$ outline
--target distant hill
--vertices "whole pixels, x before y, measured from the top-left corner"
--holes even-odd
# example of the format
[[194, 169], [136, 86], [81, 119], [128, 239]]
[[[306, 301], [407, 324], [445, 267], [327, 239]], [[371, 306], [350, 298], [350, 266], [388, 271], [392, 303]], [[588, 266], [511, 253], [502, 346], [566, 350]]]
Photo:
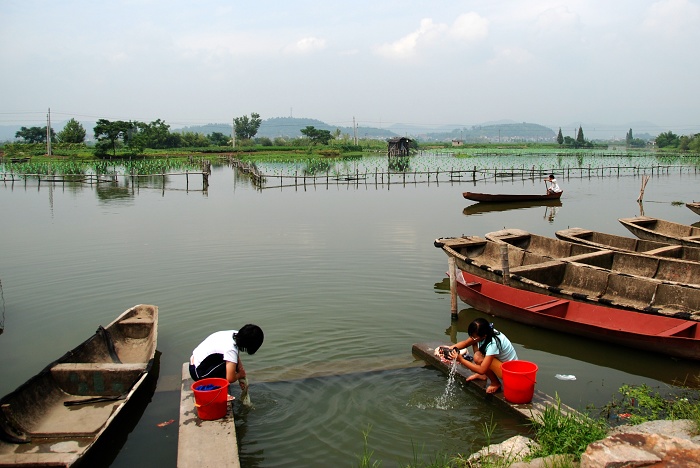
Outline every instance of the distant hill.
[[426, 136], [430, 139], [438, 141], [453, 140], [460, 140], [468, 142], [553, 142], [557, 134], [550, 128], [542, 125], [522, 122], [524, 123], [510, 123], [483, 125], [475, 125], [469, 128], [464, 127], [455, 129], [450, 132], [446, 132], [428, 133]]

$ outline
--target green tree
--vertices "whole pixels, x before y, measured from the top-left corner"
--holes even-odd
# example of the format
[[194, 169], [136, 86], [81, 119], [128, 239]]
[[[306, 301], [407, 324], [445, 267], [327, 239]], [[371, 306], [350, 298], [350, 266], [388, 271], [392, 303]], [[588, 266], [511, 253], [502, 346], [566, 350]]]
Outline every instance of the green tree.
[[583, 132], [582, 127], [580, 126], [577, 134], [576, 141], [578, 145], [583, 146], [586, 144]]
[[237, 139], [244, 140], [252, 139], [256, 134], [262, 122], [258, 113], [251, 113], [250, 118], [246, 115], [234, 119], [234, 132]]
[[319, 143], [325, 145], [329, 144], [328, 143], [333, 137], [329, 130], [325, 130], [317, 129], [312, 126], [308, 126], [305, 128], [299, 131], [308, 138], [314, 145]]
[[230, 145], [231, 138], [226, 135], [220, 132], [213, 132], [207, 136], [212, 145], [217, 146], [226, 146]]
[[71, 118], [60, 132], [58, 132], [57, 136], [60, 142], [65, 143], [84, 143], [86, 131], [82, 125], [77, 121], [73, 118]]
[[127, 146], [129, 142], [129, 134], [136, 130], [135, 124], [128, 121], [116, 121], [112, 122], [106, 119], [99, 119], [93, 129], [95, 137], [98, 143], [96, 146], [96, 155], [105, 155], [107, 149], [111, 148], [113, 156], [116, 156], [117, 143], [121, 141]]
[[677, 147], [679, 144], [679, 136], [670, 131], [663, 133], [659, 134], [656, 139], [656, 143], [657, 147], [661, 148], [666, 147]]
[[[21, 138], [27, 143], [46, 143], [46, 138], [47, 130], [46, 126], [42, 127], [26, 127], [22, 126], [20, 130], [15, 133], [15, 138]], [[51, 140], [55, 142], [55, 133], [52, 128], [51, 133]]]
[[626, 135], [626, 144], [627, 146], [631, 146], [634, 139], [633, 136], [632, 130], [631, 127]]
[[160, 119], [158, 119], [148, 124], [141, 122], [134, 122], [135, 132], [132, 129], [129, 133], [130, 145], [132, 147], [161, 149], [177, 147], [179, 143], [179, 139], [173, 137], [170, 131], [170, 126]]
[[558, 133], [556, 140], [559, 145], [562, 145], [564, 141], [563, 135], [560, 127]]

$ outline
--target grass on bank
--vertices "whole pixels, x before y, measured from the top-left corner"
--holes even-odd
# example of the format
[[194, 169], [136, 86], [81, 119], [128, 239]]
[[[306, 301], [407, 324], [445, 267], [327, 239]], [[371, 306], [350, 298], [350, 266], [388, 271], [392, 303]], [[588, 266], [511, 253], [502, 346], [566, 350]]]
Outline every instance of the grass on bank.
[[[643, 384], [637, 386], [623, 385], [609, 403], [599, 409], [589, 408], [589, 414], [599, 414], [595, 417], [580, 413], [566, 414], [561, 410], [561, 402], [557, 396], [558, 406], [545, 409], [541, 416], [531, 422], [531, 438], [538, 444], [538, 448], [530, 454], [527, 460], [555, 455], [560, 456], [546, 465], [550, 468], [567, 468], [575, 466], [589, 444], [604, 438], [612, 427], [624, 424], [637, 425], [647, 421], [688, 419], [694, 421], [696, 433], [700, 433], [700, 390], [683, 387], [679, 389], [668, 389], [663, 393]], [[477, 461], [468, 459], [471, 454], [460, 454], [453, 456], [438, 454], [427, 459], [414, 451], [412, 461], [401, 466], [409, 468], [505, 468], [514, 463], [515, 459], [483, 457]], [[369, 427], [363, 434], [364, 440], [364, 449], [356, 466], [360, 468], [379, 468], [382, 462], [373, 458], [374, 452], [368, 448]], [[491, 442], [491, 435], [495, 428], [495, 423], [484, 424], [483, 432], [489, 446]]]

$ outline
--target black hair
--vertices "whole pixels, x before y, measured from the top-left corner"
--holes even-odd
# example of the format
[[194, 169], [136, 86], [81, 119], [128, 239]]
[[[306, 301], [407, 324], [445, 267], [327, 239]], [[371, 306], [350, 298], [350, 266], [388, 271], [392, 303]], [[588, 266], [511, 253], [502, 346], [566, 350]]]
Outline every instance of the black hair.
[[245, 324], [238, 332], [233, 334], [233, 337], [240, 351], [244, 351], [251, 355], [253, 355], [261, 346], [264, 340], [264, 334], [262, 330], [259, 326], [251, 324]]
[[554, 174], [550, 174], [549, 177], [550, 178], [554, 179], [555, 178]]
[[495, 338], [499, 351], [501, 351], [501, 343], [498, 337], [500, 333], [493, 328], [493, 324], [480, 317], [472, 321], [469, 325], [467, 331], [470, 337], [473, 336], [483, 337], [482, 345], [478, 348], [480, 352], [485, 355], [485, 351], [489, 343]]

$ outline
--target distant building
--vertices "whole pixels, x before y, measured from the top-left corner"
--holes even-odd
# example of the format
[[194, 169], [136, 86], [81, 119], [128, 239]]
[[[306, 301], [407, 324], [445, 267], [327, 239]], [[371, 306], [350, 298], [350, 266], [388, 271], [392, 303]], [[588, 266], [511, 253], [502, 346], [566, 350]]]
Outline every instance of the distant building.
[[464, 142], [462, 141], [464, 140], [454, 139], [452, 141], [452, 146], [454, 147], [463, 146]]
[[388, 156], [408, 156], [410, 151], [410, 144], [413, 140], [409, 138], [405, 137], [396, 137], [388, 140]]

